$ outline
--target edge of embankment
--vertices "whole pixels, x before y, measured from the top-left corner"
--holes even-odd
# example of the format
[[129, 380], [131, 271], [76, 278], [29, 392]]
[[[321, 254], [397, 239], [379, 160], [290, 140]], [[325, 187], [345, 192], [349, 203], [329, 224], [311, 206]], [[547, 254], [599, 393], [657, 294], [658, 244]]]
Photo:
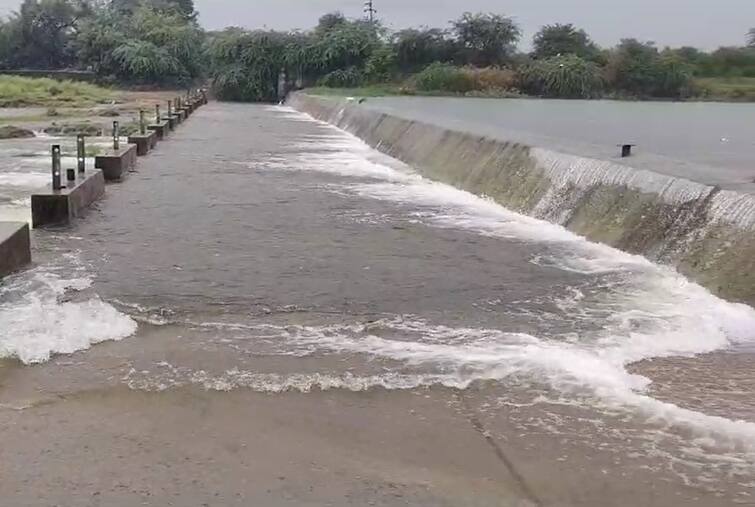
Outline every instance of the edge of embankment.
[[491, 199], [512, 210], [557, 224], [592, 241], [600, 242], [674, 268], [724, 298], [755, 306], [755, 196], [603, 160], [566, 154], [544, 148], [471, 134], [394, 116], [361, 106], [357, 101], [328, 97], [320, 97], [298, 92], [289, 97], [287, 105], [355, 135], [374, 148], [411, 166], [424, 176]]

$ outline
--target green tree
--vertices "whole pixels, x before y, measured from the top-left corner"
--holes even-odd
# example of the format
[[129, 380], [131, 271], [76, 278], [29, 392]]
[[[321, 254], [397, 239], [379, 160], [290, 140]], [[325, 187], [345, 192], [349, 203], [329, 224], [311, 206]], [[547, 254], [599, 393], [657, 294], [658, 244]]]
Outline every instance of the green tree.
[[713, 52], [702, 61], [698, 63], [698, 74], [705, 76], [724, 77], [755, 77], [755, 46], [751, 47], [722, 47]]
[[466, 63], [482, 66], [499, 65], [507, 63], [515, 51], [515, 47], [521, 35], [521, 31], [518, 25], [511, 18], [496, 14], [488, 14], [482, 13], [474, 14], [467, 12], [460, 18], [452, 23], [457, 40], [462, 49], [462, 57]]
[[683, 98], [688, 97], [691, 93], [691, 88], [693, 72], [692, 66], [679, 57], [673, 54], [663, 54], [656, 63], [656, 81], [653, 95], [661, 97]]
[[313, 43], [307, 54], [313, 68], [317, 69], [323, 74], [338, 70], [344, 70], [350, 67], [363, 68], [373, 51], [381, 46], [380, 36], [382, 28], [377, 24], [360, 21], [350, 21], [338, 24], [323, 34], [317, 34]]
[[383, 82], [389, 80], [395, 72], [396, 66], [396, 55], [392, 46], [385, 45], [372, 52], [365, 65], [364, 74], [367, 80], [374, 83]]
[[652, 96], [656, 83], [656, 72], [655, 64], [659, 57], [658, 50], [652, 42], [643, 43], [635, 39], [623, 39], [620, 44], [616, 47], [611, 55], [607, 71], [609, 82], [618, 91], [637, 96]]
[[70, 0], [24, 0], [19, 9], [9, 18], [7, 36], [11, 45], [10, 50], [10, 66], [51, 69], [66, 68], [75, 64], [75, 56], [71, 43], [80, 19], [90, 12], [88, 3]]
[[653, 43], [643, 43], [633, 39], [624, 39], [612, 52], [607, 70], [608, 81], [613, 88], [621, 93], [637, 97], [661, 97], [678, 98], [687, 95], [691, 87], [692, 67], [676, 54], [665, 52], [661, 55]]
[[747, 35], [747, 44], [751, 47], [755, 47], [755, 28], [751, 28], [753, 29], [750, 29]]
[[235, 30], [230, 30], [213, 40], [208, 50], [212, 72], [213, 89], [216, 95], [223, 100], [240, 101], [279, 101], [278, 86], [280, 71], [290, 65], [292, 60], [292, 52], [298, 50], [297, 38], [291, 34], [269, 31], [258, 31], [250, 32]]
[[75, 39], [74, 46], [79, 64], [90, 69], [101, 76], [105, 76], [116, 73], [116, 65], [113, 59], [113, 52], [121, 45], [127, 41], [121, 15], [113, 9], [98, 9], [93, 15], [83, 20]]
[[179, 13], [189, 19], [194, 19], [196, 14], [193, 0], [112, 0], [111, 7], [115, 10], [124, 13], [131, 14], [135, 12], [142, 6], [152, 7], [157, 10], [164, 11], [171, 11]]
[[555, 24], [543, 26], [535, 35], [533, 39], [533, 50], [532, 57], [542, 59], [562, 55], [573, 54], [583, 58], [592, 59], [599, 53], [599, 49], [591, 40], [585, 31], [577, 28], [571, 24]]
[[397, 64], [402, 71], [412, 71], [426, 66], [434, 62], [449, 62], [453, 60], [457, 45], [448, 37], [448, 31], [435, 28], [422, 27], [406, 29], [395, 33], [392, 38], [392, 42], [396, 56]]
[[348, 22], [344, 15], [340, 12], [333, 12], [331, 13], [327, 13], [320, 17], [317, 27], [315, 29], [315, 35], [319, 36], [323, 36], [336, 28], [347, 24]]
[[194, 21], [188, 18], [182, 13], [173, 9], [163, 10], [144, 4], [131, 13], [116, 6], [100, 9], [83, 25], [76, 39], [77, 54], [81, 63], [91, 68], [103, 76], [110, 76], [121, 81], [151, 84], [185, 85], [201, 74], [203, 65], [203, 34]]
[[556, 98], [583, 99], [600, 97], [604, 84], [600, 69], [595, 63], [573, 54], [566, 54], [534, 61], [520, 70], [520, 86], [523, 91], [535, 95]]

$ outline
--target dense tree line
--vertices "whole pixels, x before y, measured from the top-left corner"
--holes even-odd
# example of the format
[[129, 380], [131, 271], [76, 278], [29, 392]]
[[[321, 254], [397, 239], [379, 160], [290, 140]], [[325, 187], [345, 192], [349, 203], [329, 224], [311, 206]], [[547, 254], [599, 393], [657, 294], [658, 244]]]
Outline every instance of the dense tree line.
[[91, 69], [102, 79], [130, 83], [183, 85], [201, 75], [204, 34], [196, 24], [193, 0], [24, 0], [18, 10], [0, 25], [0, 68], [46, 69]]
[[682, 98], [701, 92], [695, 88], [695, 77], [755, 77], [755, 28], [745, 35], [746, 45], [705, 52], [689, 47], [659, 49], [652, 43], [627, 38], [611, 49], [600, 48], [585, 31], [570, 24], [545, 25], [534, 37], [530, 54], [518, 52], [522, 31], [513, 19], [499, 14], [465, 13], [445, 28], [419, 27], [390, 32], [378, 23], [348, 19], [339, 13], [325, 14], [313, 30], [304, 32], [253, 31], [231, 28], [218, 32], [204, 32], [198, 25], [193, 0], [23, 0], [18, 10], [0, 24], [0, 68], [91, 69], [101, 80], [123, 83], [173, 86], [211, 78], [219, 97], [235, 100], [275, 100], [279, 95], [279, 76], [285, 75], [289, 86], [312, 86], [349, 87], [375, 83], [402, 82], [408, 90], [466, 93], [508, 93], [514, 91], [545, 97], [588, 98], [604, 96]]

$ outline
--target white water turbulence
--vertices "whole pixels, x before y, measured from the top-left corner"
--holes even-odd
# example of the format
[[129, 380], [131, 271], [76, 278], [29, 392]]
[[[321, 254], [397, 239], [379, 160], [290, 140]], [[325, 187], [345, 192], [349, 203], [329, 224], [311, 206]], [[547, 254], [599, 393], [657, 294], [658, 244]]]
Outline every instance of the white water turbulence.
[[[597, 293], [577, 292], [560, 303], [572, 320], [593, 323], [591, 330], [577, 333], [530, 336], [493, 329], [454, 329], [423, 322], [388, 321], [381, 324], [391, 329], [390, 337], [347, 326], [286, 328], [279, 330], [287, 341], [325, 352], [358, 353], [399, 362], [412, 367], [421, 366], [432, 382], [462, 388], [477, 380], [501, 380], [525, 374], [571, 396], [589, 396], [595, 404], [612, 409], [628, 410], [696, 435], [700, 439], [712, 438], [755, 465], [755, 422], [731, 420], [698, 412], [655, 399], [646, 394], [651, 380], [630, 372], [627, 366], [643, 360], [670, 357], [684, 357], [755, 344], [755, 309], [745, 305], [726, 302], [674, 271], [604, 245], [589, 242], [562, 227], [512, 212], [485, 198], [422, 178], [408, 167], [380, 153], [353, 136], [319, 121], [328, 130], [326, 135], [309, 137], [299, 144], [295, 160], [272, 157], [251, 164], [257, 170], [319, 171], [349, 177], [353, 182], [331, 186], [334, 193], [348, 192], [367, 198], [393, 202], [414, 207], [413, 219], [429, 226], [465, 230], [490, 237], [511, 238], [541, 244], [546, 254], [531, 258], [530, 263], [584, 274], [606, 276], [607, 286]], [[282, 106], [279, 114], [302, 121], [317, 121], [306, 115]], [[401, 377], [396, 387], [428, 384], [420, 377]], [[385, 386], [383, 377], [361, 380]], [[257, 377], [245, 379], [252, 385], [263, 381]], [[339, 378], [329, 383], [342, 384]]]
[[15, 358], [25, 364], [34, 364], [46, 362], [55, 354], [69, 354], [90, 348], [94, 344], [112, 340], [121, 340], [135, 333], [138, 324], [129, 317], [122, 314], [90, 291], [92, 280], [87, 274], [83, 266], [79, 265], [75, 254], [68, 254], [67, 258], [74, 266], [41, 266], [6, 278], [0, 286], [0, 358]]

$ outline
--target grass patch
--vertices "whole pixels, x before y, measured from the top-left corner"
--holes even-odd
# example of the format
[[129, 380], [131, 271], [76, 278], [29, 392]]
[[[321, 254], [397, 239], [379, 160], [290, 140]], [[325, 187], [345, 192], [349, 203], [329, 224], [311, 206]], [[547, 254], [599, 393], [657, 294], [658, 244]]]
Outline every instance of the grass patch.
[[695, 85], [701, 97], [715, 100], [738, 101], [755, 101], [755, 78], [747, 77], [717, 77], [713, 78], [699, 78], [695, 80]]
[[69, 81], [58, 81], [47, 78], [30, 78], [17, 76], [3, 75], [0, 79], [0, 107], [27, 107], [32, 106], [55, 107], [83, 107], [105, 102], [112, 99], [112, 93], [107, 89], [88, 83]]
[[12, 116], [4, 117], [0, 116], [0, 125], [33, 122], [47, 121], [50, 118], [44, 114], [38, 114], [36, 115], [26, 115]]

